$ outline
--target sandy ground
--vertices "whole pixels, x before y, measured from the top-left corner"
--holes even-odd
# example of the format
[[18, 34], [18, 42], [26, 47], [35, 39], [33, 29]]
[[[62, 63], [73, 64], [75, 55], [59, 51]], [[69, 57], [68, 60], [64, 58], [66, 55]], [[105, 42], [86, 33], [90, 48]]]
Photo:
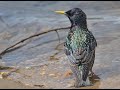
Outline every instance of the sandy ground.
[[26, 86], [22, 84], [11, 80], [1, 79], [0, 80], [0, 89], [34, 89], [32, 87]]
[[[96, 54], [95, 63], [93, 69], [96, 75], [91, 80], [94, 84], [93, 86], [83, 87], [89, 89], [101, 89], [120, 88], [120, 59], [120, 48], [119, 50], [120, 42], [120, 1], [113, 2], [115, 1], [104, 2], [106, 1], [97, 2], [95, 1], [91, 2], [80, 1], [76, 2], [72, 1], [68, 2], [61, 1], [47, 2], [6, 2], [2, 1], [0, 4], [0, 42], [0, 52], [11, 45], [31, 35], [53, 28], [61, 27], [65, 27], [70, 25], [68, 18], [54, 13], [55, 10], [66, 10], [70, 9], [74, 7], [79, 7], [87, 13], [88, 29], [92, 31], [98, 43], [98, 47], [96, 49]], [[49, 33], [29, 40], [25, 42], [20, 45], [21, 47], [11, 51], [11, 52], [5, 54], [0, 60], [0, 64], [11, 67], [11, 66], [18, 69], [11, 73], [4, 79], [0, 79], [0, 88], [47, 88], [51, 89], [60, 88], [64, 89], [69, 88], [74, 88], [73, 86], [74, 82], [74, 78], [69, 66], [68, 60], [63, 50], [63, 43], [67, 34], [68, 30], [63, 31], [59, 31], [61, 42], [59, 43], [56, 33], [54, 32]], [[10, 69], [6, 70], [2, 69], [0, 72], [10, 72]]]

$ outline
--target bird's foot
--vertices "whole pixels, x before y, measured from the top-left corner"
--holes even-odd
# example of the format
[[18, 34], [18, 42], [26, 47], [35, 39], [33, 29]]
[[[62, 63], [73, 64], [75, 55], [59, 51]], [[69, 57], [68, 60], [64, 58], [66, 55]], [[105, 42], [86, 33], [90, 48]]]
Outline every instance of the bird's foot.
[[88, 80], [80, 82], [75, 82], [74, 86], [77, 88], [82, 87], [89, 86], [93, 86], [93, 84]]
[[91, 82], [83, 81], [82, 80], [81, 87], [89, 86], [93, 86], [93, 84]]

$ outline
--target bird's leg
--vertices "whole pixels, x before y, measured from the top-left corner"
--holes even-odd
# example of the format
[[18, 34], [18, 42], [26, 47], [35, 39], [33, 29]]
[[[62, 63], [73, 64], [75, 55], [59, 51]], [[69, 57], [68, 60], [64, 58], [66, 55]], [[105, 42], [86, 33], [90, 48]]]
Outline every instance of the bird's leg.
[[82, 81], [81, 86], [89, 86], [93, 85], [90, 81], [88, 76], [89, 72], [89, 65], [87, 64], [85, 65], [83, 65], [82, 68]]
[[95, 56], [95, 52], [94, 50], [93, 55], [91, 59], [90, 69], [90, 73], [89, 76], [92, 77], [95, 75], [93, 71], [92, 72], [93, 63], [94, 65]]
[[77, 88], [80, 87], [81, 83], [82, 78], [81, 80], [81, 74], [78, 66], [74, 64], [75, 65], [71, 64], [73, 65], [70, 65], [72, 71], [75, 77], [75, 82], [74, 86]]
[[92, 70], [93, 65], [94, 61], [90, 66], [90, 70], [89, 77], [93, 77], [95, 75], [93, 71]]

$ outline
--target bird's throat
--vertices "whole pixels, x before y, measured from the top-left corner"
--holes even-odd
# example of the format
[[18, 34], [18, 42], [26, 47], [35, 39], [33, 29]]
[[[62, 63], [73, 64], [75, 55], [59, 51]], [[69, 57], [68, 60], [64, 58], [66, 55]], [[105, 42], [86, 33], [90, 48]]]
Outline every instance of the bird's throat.
[[71, 24], [72, 27], [76, 27], [83, 30], [87, 29], [87, 22], [86, 21], [82, 21], [80, 22], [79, 20], [78, 22], [72, 23]]

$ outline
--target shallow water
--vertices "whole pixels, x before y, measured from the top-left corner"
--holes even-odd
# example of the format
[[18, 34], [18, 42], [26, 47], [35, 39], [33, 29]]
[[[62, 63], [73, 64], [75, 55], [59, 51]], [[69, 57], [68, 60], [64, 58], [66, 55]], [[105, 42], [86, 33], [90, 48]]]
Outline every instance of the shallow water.
[[[0, 52], [1, 52], [8, 47], [21, 40], [34, 34], [47, 30], [60, 27], [66, 27], [71, 25], [67, 17], [63, 15], [59, 15], [54, 13], [55, 10], [68, 10], [74, 7], [79, 7], [84, 10], [87, 15], [88, 27], [90, 31], [92, 31], [97, 40], [98, 44], [96, 51], [96, 58], [93, 70], [100, 79], [96, 79], [96, 76], [93, 80], [94, 86], [84, 88], [120, 88], [120, 86], [116, 83], [120, 83], [119, 76], [120, 75], [119, 70], [120, 64], [118, 63], [120, 58], [119, 52], [120, 52], [119, 48], [120, 38], [119, 40], [120, 35], [119, 31], [120, 27], [119, 28], [120, 22], [120, 15], [119, 11], [120, 11], [119, 1], [117, 2], [109, 1], [111, 2], [99, 2], [91, 1], [93, 2], [77, 1], [71, 1], [67, 2], [61, 1], [35, 1], [31, 2], [21, 1], [8, 2], [0, 1]], [[11, 52], [7, 53], [3, 56], [1, 60], [1, 64], [8, 66], [14, 66], [15, 68], [19, 68], [19, 71], [13, 73], [8, 77], [16, 81], [19, 81], [27, 85], [28, 85], [40, 88], [42, 87], [47, 88], [75, 88], [72, 87], [74, 80], [67, 61], [67, 57], [64, 55], [63, 48], [63, 43], [67, 34], [68, 30], [63, 31], [59, 31], [60, 38], [61, 43], [59, 43], [58, 38], [56, 32], [53, 32], [33, 38], [19, 45], [22, 46], [21, 47]], [[57, 44], [60, 46], [56, 49]]]

